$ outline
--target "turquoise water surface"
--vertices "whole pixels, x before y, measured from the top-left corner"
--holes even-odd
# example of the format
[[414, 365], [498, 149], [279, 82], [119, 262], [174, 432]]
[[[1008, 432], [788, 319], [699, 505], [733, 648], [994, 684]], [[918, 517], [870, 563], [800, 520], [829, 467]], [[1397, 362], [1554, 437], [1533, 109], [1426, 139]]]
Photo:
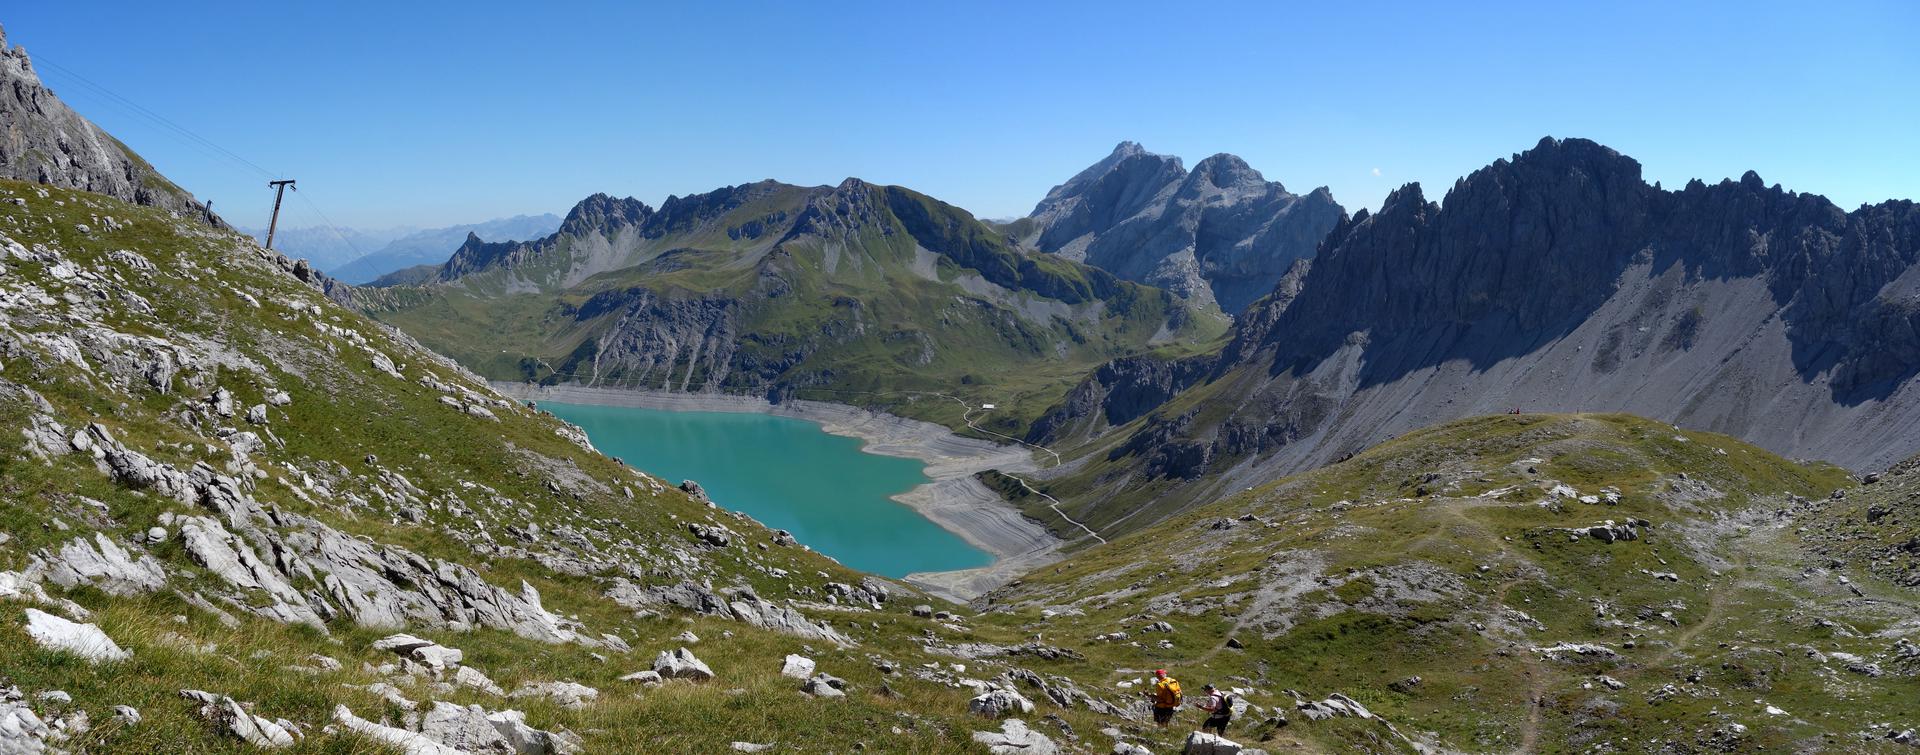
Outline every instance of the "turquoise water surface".
[[697, 480], [721, 506], [747, 513], [769, 527], [790, 530], [799, 541], [856, 569], [896, 578], [912, 572], [962, 569], [988, 565], [992, 557], [889, 497], [927, 482], [920, 461], [863, 453], [859, 439], [829, 435], [814, 423], [791, 418], [749, 413], [691, 412], [540, 402], [540, 407], [583, 428], [599, 450], [676, 485], [683, 479]]

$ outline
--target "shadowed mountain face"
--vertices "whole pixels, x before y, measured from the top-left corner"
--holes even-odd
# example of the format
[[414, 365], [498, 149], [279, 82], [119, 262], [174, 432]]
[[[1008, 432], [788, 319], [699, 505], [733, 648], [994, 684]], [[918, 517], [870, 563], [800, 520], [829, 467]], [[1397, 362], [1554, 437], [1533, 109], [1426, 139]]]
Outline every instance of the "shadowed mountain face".
[[185, 191], [159, 174], [153, 167], [106, 132], [72, 110], [41, 82], [24, 47], [7, 47], [4, 30], [0, 28], [0, 177], [98, 193], [136, 204], [159, 207], [177, 213], [204, 216], [204, 209]]
[[[1241, 316], [1231, 343], [1220, 354], [1171, 364], [1134, 360], [1108, 365], [1036, 427], [1035, 438], [1100, 437], [1111, 446], [1099, 479], [1078, 481], [1102, 489], [1132, 480], [1207, 480], [1214, 485], [1265, 478], [1325, 462], [1414, 428], [1462, 416], [1515, 409], [1620, 410], [1741, 436], [1781, 453], [1830, 459], [1855, 467], [1878, 467], [1920, 450], [1910, 429], [1920, 420], [1920, 208], [1898, 200], [1845, 212], [1822, 197], [1765, 186], [1756, 175], [1669, 192], [1642, 181], [1639, 163], [1591, 141], [1548, 139], [1523, 154], [1496, 162], [1457, 182], [1441, 205], [1427, 201], [1417, 184], [1395, 191], [1376, 215], [1363, 211], [1330, 232], [1318, 256]], [[1178, 500], [1200, 500], [1204, 485], [1168, 490]]]
[[1323, 187], [1303, 196], [1291, 194], [1278, 182], [1269, 182], [1237, 156], [1222, 154], [1203, 159], [1190, 174], [1178, 158], [1149, 153], [1133, 142], [1123, 142], [1111, 155], [1049, 192], [1029, 218], [1034, 222], [1027, 242], [1040, 249], [1106, 269], [1126, 279], [1163, 287], [1198, 301], [1212, 301], [1231, 315], [1270, 291], [1294, 260], [1311, 257], [1320, 239], [1343, 218], [1343, 211]]

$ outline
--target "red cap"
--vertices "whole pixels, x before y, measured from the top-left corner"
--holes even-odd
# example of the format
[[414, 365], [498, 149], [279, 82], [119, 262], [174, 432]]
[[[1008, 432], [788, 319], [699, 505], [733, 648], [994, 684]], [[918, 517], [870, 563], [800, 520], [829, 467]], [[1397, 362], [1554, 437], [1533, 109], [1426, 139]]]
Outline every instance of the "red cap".
[[1156, 669], [1156, 675], [1165, 676], [1168, 672], [1164, 669]]

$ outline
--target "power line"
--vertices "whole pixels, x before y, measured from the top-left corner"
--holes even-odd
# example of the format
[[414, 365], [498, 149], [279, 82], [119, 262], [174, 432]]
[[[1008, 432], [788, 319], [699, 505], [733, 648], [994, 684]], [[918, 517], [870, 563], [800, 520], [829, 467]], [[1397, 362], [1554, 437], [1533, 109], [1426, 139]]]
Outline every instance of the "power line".
[[255, 171], [268, 178], [277, 178], [279, 174], [268, 170], [225, 148], [207, 138], [128, 99], [72, 70], [53, 61], [40, 54], [35, 54], [33, 60], [38, 64], [50, 67], [75, 81], [124, 106], [136, 114], [141, 115], [191, 140], [207, 147], [245, 167]]
[[355, 260], [364, 255], [350, 239], [344, 234], [339, 229], [321, 209], [304, 193], [297, 194], [320, 218], [324, 226], [353, 252]]
[[[277, 179], [281, 174], [267, 169], [189, 129], [40, 54], [35, 53], [34, 63], [50, 68], [64, 77], [106, 98], [107, 102], [135, 115], [140, 116], [173, 132], [186, 140], [187, 145], [211, 156], [228, 160], [239, 166], [249, 169], [269, 179]], [[307, 192], [295, 192], [300, 199], [320, 217], [323, 225], [358, 257], [363, 255], [355, 244], [341, 231], [310, 197]], [[279, 200], [276, 198], [274, 215], [277, 222]]]

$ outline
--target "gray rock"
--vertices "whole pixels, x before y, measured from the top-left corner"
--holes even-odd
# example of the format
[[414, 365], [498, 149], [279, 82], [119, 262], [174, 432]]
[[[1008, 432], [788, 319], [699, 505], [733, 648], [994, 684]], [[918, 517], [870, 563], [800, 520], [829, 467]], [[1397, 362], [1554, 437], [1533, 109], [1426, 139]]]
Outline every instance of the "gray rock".
[[806, 680], [800, 688], [802, 692], [815, 697], [830, 698], [844, 697], [847, 684], [844, 680], [826, 674], [820, 673]]
[[115, 705], [113, 708], [115, 719], [127, 726], [131, 726], [139, 724], [142, 719], [140, 712], [134, 707], [126, 705]]
[[[469, 750], [449, 746], [430, 735], [387, 726], [362, 719], [356, 715], [346, 705], [337, 705], [334, 710], [333, 721], [344, 729], [377, 742], [398, 748], [405, 755], [469, 755], [473, 752], [506, 752], [504, 740], [500, 740], [503, 748], [494, 750]], [[446, 730], [447, 723], [442, 720], [435, 720], [435, 733], [455, 738], [460, 737], [463, 732]]]
[[775, 746], [771, 744], [762, 744], [739, 741], [735, 741], [730, 744], [732, 751], [746, 753], [756, 753], [772, 751]]
[[1110, 755], [1153, 755], [1151, 751], [1144, 747], [1136, 744], [1124, 742], [1115, 742]]
[[582, 751], [578, 737], [566, 732], [551, 732], [530, 727], [525, 722], [525, 715], [522, 711], [508, 710], [488, 714], [487, 718], [513, 747], [513, 751], [522, 755], [571, 755]]
[[697, 681], [707, 681], [713, 679], [714, 675], [710, 668], [685, 647], [670, 651], [663, 651], [654, 661], [653, 670], [664, 678], [682, 678]]
[[1201, 732], [1191, 732], [1183, 744], [1182, 755], [1239, 755], [1243, 751], [1241, 745], [1218, 735]]
[[299, 738], [297, 730], [284, 722], [271, 720], [251, 714], [246, 706], [230, 697], [197, 690], [186, 689], [180, 692], [182, 697], [200, 703], [199, 715], [221, 729], [254, 746], [269, 749], [293, 747]]
[[460, 666], [454, 674], [453, 681], [456, 685], [476, 689], [495, 696], [503, 696], [507, 693], [482, 671], [469, 666]]
[[483, 707], [475, 705], [463, 706], [436, 701], [422, 717], [419, 726], [419, 733], [434, 742], [465, 752], [515, 752], [511, 741], [489, 717], [489, 713]]
[[973, 731], [972, 736], [973, 741], [986, 746], [990, 755], [1058, 755], [1059, 751], [1056, 745], [1044, 735], [1028, 728], [1024, 721], [1017, 719], [1002, 720], [1000, 732]]
[[48, 649], [70, 652], [92, 662], [106, 662], [131, 659], [131, 653], [123, 649], [95, 625], [78, 623], [29, 607], [25, 612], [27, 617], [26, 632], [36, 644]]
[[817, 664], [812, 660], [803, 656], [793, 654], [789, 654], [785, 658], [781, 671], [782, 676], [799, 679], [805, 679], [814, 673]]
[[264, 425], [268, 423], [267, 408], [265, 404], [256, 404], [248, 409], [245, 419], [248, 423], [258, 425]]
[[689, 523], [688, 528], [695, 536], [708, 545], [717, 548], [727, 547], [731, 543], [731, 538], [727, 531], [719, 527], [705, 525], [698, 523]]
[[670, 605], [705, 615], [716, 616], [807, 639], [827, 641], [843, 647], [851, 646], [852, 642], [841, 633], [823, 624], [814, 622], [795, 609], [765, 600], [747, 590], [737, 589], [724, 596], [696, 583], [686, 582], [669, 586], [641, 587], [617, 578], [605, 595], [626, 608], [640, 609]]
[[1372, 720], [1375, 716], [1361, 704], [1340, 693], [1334, 693], [1324, 700], [1318, 701], [1298, 701], [1295, 707], [1310, 720], [1324, 720], [1336, 717], [1353, 717]]
[[166, 586], [166, 575], [158, 560], [144, 553], [136, 556], [97, 531], [91, 539], [84, 537], [76, 538], [61, 546], [57, 552], [43, 550], [35, 555], [42, 562], [45, 579], [64, 587], [92, 586], [110, 594], [124, 597], [156, 591]]
[[235, 416], [236, 411], [235, 396], [225, 387], [219, 387], [208, 397], [207, 402], [212, 411], [222, 418]]
[[970, 713], [991, 718], [997, 718], [1009, 715], [1033, 713], [1034, 707], [1033, 703], [1017, 692], [1007, 689], [991, 689], [971, 699], [968, 706]]
[[559, 681], [525, 682], [509, 696], [515, 699], [534, 698], [546, 698], [566, 709], [582, 709], [599, 697], [598, 689], [576, 683]]
[[0, 699], [0, 752], [24, 755], [41, 753], [49, 751], [49, 740], [57, 738], [56, 732], [40, 718], [30, 707], [20, 700], [18, 688], [8, 688], [6, 699]]
[[373, 643], [372, 649], [391, 652], [422, 664], [436, 672], [447, 670], [459, 666], [465, 657], [462, 650], [442, 646], [434, 642], [403, 633], [391, 635]]

